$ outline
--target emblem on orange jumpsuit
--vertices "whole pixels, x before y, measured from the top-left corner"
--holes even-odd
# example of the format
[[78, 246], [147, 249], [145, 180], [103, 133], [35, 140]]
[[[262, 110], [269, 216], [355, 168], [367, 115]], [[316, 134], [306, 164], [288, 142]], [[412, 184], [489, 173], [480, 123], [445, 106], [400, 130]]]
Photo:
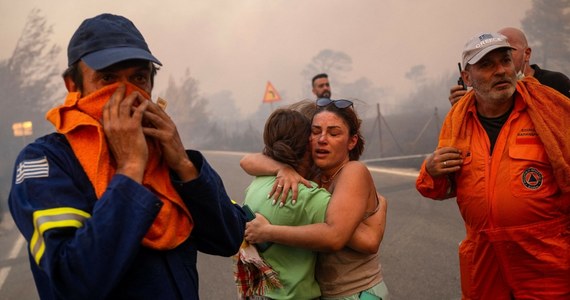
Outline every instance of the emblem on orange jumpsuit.
[[529, 189], [534, 190], [538, 189], [542, 184], [543, 180], [543, 176], [542, 173], [535, 168], [530, 167], [525, 170], [522, 175], [522, 182], [525, 187]]

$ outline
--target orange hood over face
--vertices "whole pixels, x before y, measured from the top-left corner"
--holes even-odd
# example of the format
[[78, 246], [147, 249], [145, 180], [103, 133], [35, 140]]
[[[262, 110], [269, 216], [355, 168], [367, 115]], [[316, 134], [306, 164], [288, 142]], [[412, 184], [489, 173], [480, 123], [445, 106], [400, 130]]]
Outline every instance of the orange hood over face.
[[[135, 91], [148, 98], [148, 94], [134, 85], [120, 82], [107, 86], [87, 96], [82, 98], [78, 92], [69, 92], [63, 105], [53, 108], [47, 113], [46, 118], [53, 124], [58, 132], [65, 135], [81, 165], [85, 171], [95, 190], [97, 197], [101, 198], [116, 171], [116, 164], [109, 150], [101, 122], [103, 108], [112, 95], [120, 84], [126, 84], [126, 96]], [[161, 210], [143, 240], [143, 245], [151, 248], [163, 250], [174, 248], [183, 242], [188, 238], [193, 227], [192, 218], [184, 203], [172, 185], [168, 167], [162, 159], [160, 148], [157, 142], [150, 139], [147, 143], [149, 150], [149, 156], [142, 184], [154, 193], [163, 203]]]

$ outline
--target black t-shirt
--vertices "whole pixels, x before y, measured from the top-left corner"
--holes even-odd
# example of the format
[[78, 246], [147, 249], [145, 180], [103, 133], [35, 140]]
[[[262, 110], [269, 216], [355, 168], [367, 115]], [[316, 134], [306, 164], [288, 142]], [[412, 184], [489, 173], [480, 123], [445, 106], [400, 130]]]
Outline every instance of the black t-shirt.
[[538, 65], [534, 64], [530, 68], [534, 69], [534, 73], [533, 77], [535, 77], [541, 84], [546, 85], [558, 91], [570, 99], [570, 80], [567, 76], [562, 73], [543, 69], [541, 69]]
[[496, 140], [499, 134], [502, 127], [507, 120], [513, 110], [514, 104], [506, 113], [498, 117], [492, 118], [488, 118], [484, 117], [478, 113], [478, 117], [489, 138], [490, 142], [490, 154], [492, 154]]

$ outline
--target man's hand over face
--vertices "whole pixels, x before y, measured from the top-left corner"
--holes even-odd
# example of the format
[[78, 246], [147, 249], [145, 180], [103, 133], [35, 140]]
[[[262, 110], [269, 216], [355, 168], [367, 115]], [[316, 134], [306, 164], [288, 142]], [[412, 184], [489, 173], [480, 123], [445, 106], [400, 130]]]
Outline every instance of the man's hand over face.
[[140, 183], [142, 180], [148, 157], [148, 148], [145, 137], [143, 133], [142, 121], [144, 112], [148, 107], [149, 101], [141, 96], [138, 92], [134, 92], [125, 98], [125, 85], [120, 85], [103, 108], [103, 127], [107, 140], [109, 148], [117, 164], [117, 173], [125, 175]]
[[185, 149], [178, 132], [176, 126], [172, 120], [160, 106], [150, 101], [144, 114], [144, 118], [146, 126], [142, 127], [145, 136], [155, 139], [160, 143], [163, 157], [170, 168], [176, 172], [182, 181], [188, 181], [197, 177], [198, 173], [195, 167], [186, 154]]

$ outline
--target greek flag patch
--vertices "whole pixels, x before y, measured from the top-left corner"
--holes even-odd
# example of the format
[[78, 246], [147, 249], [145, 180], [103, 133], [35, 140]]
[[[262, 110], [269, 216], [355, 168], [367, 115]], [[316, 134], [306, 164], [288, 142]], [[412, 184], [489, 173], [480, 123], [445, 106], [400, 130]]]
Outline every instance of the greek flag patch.
[[46, 156], [40, 159], [23, 161], [18, 165], [16, 175], [15, 184], [21, 184], [25, 179], [32, 178], [41, 178], [48, 177], [49, 173], [49, 166]]

